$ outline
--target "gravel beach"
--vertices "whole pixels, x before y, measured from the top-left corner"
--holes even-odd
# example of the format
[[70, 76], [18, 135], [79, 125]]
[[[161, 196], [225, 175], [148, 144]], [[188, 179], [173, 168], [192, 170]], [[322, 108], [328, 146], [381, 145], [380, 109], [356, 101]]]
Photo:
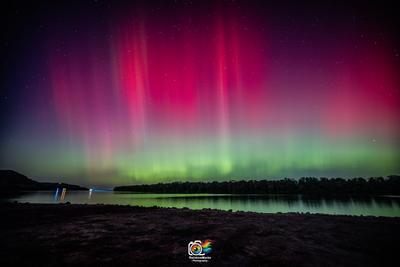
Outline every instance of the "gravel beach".
[[[238, 266], [398, 266], [400, 262], [396, 245], [400, 243], [400, 218], [344, 216], [310, 214], [264, 214], [244, 212], [232, 212], [212, 210], [197, 210], [166, 208], [149, 208], [129, 206], [57, 204], [34, 204], [4, 203], [0, 205], [1, 223], [1, 233], [0, 266]], [[211, 259], [206, 263], [191, 262], [188, 253], [188, 242], [207, 239], [212, 241]]]

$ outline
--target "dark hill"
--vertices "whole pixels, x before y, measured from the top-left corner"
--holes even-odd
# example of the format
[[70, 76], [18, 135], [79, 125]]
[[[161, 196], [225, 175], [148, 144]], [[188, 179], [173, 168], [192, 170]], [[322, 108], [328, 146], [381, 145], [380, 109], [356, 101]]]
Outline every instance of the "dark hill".
[[54, 190], [58, 187], [62, 187], [66, 188], [70, 190], [87, 190], [87, 188], [82, 187], [75, 185], [68, 184], [62, 183], [53, 183], [43, 182], [45, 183], [35, 181], [19, 173], [12, 170], [0, 170], [0, 192], [11, 192], [24, 191], [47, 190]]

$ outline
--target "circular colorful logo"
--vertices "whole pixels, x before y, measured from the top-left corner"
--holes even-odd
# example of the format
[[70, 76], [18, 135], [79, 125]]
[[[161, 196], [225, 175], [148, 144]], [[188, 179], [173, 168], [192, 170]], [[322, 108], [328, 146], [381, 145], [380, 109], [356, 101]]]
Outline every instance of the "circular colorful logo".
[[201, 245], [197, 243], [193, 243], [190, 249], [191, 249], [191, 251], [194, 255], [198, 255], [202, 253], [202, 247]]

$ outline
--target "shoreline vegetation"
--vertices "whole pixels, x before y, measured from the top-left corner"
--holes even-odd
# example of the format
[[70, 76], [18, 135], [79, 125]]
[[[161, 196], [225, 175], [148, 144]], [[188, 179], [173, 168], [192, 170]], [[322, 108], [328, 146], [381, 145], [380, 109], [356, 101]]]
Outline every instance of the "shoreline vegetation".
[[299, 194], [322, 195], [400, 195], [400, 175], [391, 175], [385, 178], [381, 177], [343, 179], [344, 178], [325, 178], [305, 177], [298, 179], [266, 180], [233, 181], [213, 182], [178, 182], [121, 186], [114, 187], [114, 191], [146, 193], [198, 193], [231, 194]]
[[2, 215], [0, 237], [3, 246], [0, 252], [0, 266], [187, 266], [191, 264], [188, 254], [188, 243], [195, 240], [212, 240], [212, 251], [207, 266], [295, 266], [299, 267], [322, 266], [396, 266], [398, 262], [397, 247], [400, 236], [400, 218], [289, 213], [279, 214], [262, 214], [250, 212], [234, 212], [205, 209], [201, 210], [113, 205], [31, 204], [0, 203], [0, 211]]
[[[114, 187], [112, 191], [123, 192], [148, 193], [188, 194], [199, 193], [222, 194], [296, 194], [327, 196], [335, 196], [358, 195], [362, 196], [375, 195], [389, 195], [400, 196], [400, 175], [390, 175], [386, 177], [372, 177], [367, 179], [359, 177], [350, 179], [338, 178], [327, 178], [303, 177], [299, 179], [294, 179], [286, 178], [279, 180], [254, 180], [199, 182], [178, 182], [134, 185], [118, 186]], [[5, 195], [5, 194], [14, 193], [25, 191], [50, 191], [59, 188], [65, 188], [69, 190], [90, 190], [81, 186], [63, 183], [38, 182], [12, 170], [0, 170], [0, 194]]]

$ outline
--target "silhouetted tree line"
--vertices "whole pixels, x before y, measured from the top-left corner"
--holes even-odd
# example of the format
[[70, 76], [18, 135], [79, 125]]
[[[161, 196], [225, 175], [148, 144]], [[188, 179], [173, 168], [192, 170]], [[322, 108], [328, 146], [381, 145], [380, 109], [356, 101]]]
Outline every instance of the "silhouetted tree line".
[[210, 182], [184, 182], [162, 183], [147, 185], [118, 186], [113, 189], [116, 191], [128, 191], [146, 193], [208, 193], [243, 194], [319, 194], [323, 195], [330, 194], [353, 194], [372, 195], [383, 194], [400, 195], [400, 176], [396, 175], [391, 175], [386, 178], [380, 177], [373, 177], [368, 179], [360, 178], [347, 179], [339, 178], [324, 178], [304, 177], [297, 180], [287, 178], [280, 180], [260, 180], [238, 181]]

